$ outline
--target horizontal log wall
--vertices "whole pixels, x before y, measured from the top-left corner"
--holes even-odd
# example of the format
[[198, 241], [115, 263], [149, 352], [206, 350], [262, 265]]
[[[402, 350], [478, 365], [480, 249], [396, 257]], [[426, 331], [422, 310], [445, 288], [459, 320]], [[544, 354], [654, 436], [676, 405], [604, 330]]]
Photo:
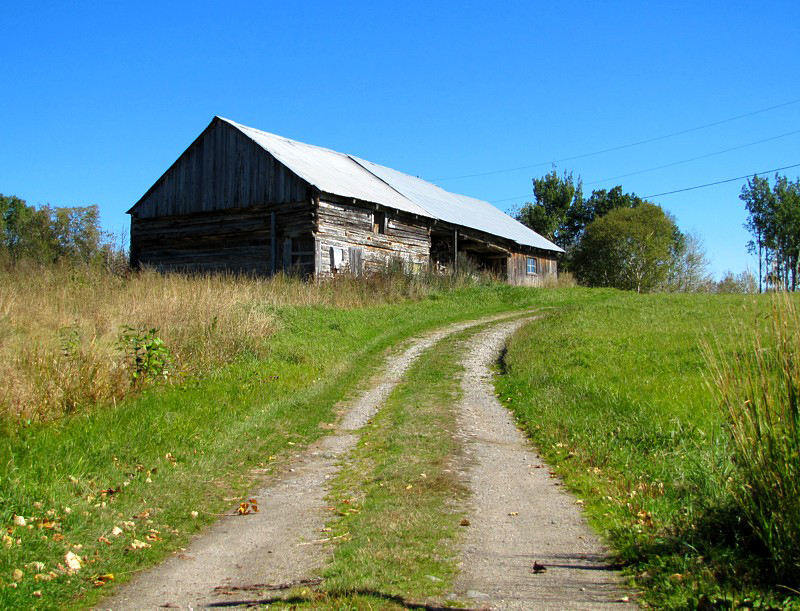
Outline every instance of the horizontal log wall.
[[[295, 243], [302, 243], [304, 235], [310, 237], [313, 226], [314, 210], [310, 202], [306, 201], [278, 206], [263, 206], [241, 209], [206, 212], [194, 215], [151, 218], [132, 218], [131, 235], [131, 257], [133, 265], [143, 265], [163, 271], [172, 270], [195, 271], [226, 271], [268, 274], [272, 271], [271, 252], [271, 215], [275, 211], [277, 244], [275, 249], [277, 256], [275, 270], [284, 268], [284, 258], [292, 257], [291, 248], [285, 249], [284, 244], [295, 238]], [[295, 255], [285, 266], [301, 263], [310, 268], [314, 253], [309, 252], [304, 260]]]
[[[557, 277], [557, 260], [553, 254], [548, 254], [540, 252], [530, 254], [518, 253], [512, 253], [508, 260], [508, 280], [510, 284], [524, 286], [541, 286], [548, 282], [554, 281]], [[528, 274], [527, 269], [527, 261], [530, 256], [536, 258], [536, 274]]]
[[227, 209], [247, 208], [258, 205], [285, 203], [309, 198], [308, 184], [291, 172], [266, 151], [239, 131], [223, 121], [215, 120], [181, 156], [132, 209], [133, 216], [140, 218], [168, 217]]
[[[317, 272], [320, 276], [333, 274], [331, 247], [342, 250], [342, 266], [340, 270], [356, 273], [383, 270], [392, 259], [401, 259], [408, 265], [426, 265], [429, 259], [430, 239], [427, 226], [423, 222], [405, 218], [391, 212], [386, 212], [385, 233], [376, 232], [373, 223], [373, 209], [323, 200], [319, 202], [317, 237]], [[351, 269], [351, 260], [357, 265], [363, 269]], [[353, 253], [352, 248], [360, 249], [361, 254]]]

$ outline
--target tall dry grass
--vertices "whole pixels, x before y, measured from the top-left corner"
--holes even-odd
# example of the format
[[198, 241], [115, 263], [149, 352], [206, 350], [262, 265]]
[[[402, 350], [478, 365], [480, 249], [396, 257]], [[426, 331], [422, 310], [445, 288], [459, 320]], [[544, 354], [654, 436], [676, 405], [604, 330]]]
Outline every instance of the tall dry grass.
[[120, 276], [99, 268], [47, 267], [21, 265], [0, 270], [0, 418], [28, 420], [48, 420], [84, 407], [118, 400], [142, 385], [133, 375], [134, 361], [122, 342], [126, 327], [142, 337], [152, 328], [169, 351], [171, 379], [209, 370], [245, 355], [261, 356], [267, 348], [266, 338], [276, 330], [275, 308], [286, 306], [329, 306], [350, 308], [424, 297], [435, 291], [482, 281], [471, 275], [408, 275], [396, 269], [359, 278], [343, 275], [326, 282], [305, 282], [287, 275], [264, 278], [220, 274], [210, 275], [160, 274], [149, 270]]
[[768, 551], [777, 578], [793, 588], [800, 586], [800, 309], [795, 295], [785, 293], [774, 296], [768, 316], [754, 315], [754, 326], [742, 334], [737, 351], [732, 355], [719, 349], [706, 349], [712, 373], [712, 388], [725, 414], [734, 449], [734, 473], [728, 482], [730, 491], [753, 529]]

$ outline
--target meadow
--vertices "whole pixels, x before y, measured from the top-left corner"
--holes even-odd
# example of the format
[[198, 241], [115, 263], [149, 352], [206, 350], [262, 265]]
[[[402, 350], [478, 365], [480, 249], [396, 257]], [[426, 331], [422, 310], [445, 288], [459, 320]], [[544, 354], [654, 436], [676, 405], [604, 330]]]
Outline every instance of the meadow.
[[[395, 273], [316, 284], [282, 276], [271, 279], [143, 273], [120, 276], [86, 268], [9, 269], [0, 274], [0, 367], [4, 382], [0, 436], [0, 607], [90, 606], [114, 584], [157, 562], [247, 497], [254, 483], [284, 464], [290, 452], [326, 434], [337, 408], [403, 339], [449, 322], [535, 308], [547, 316], [517, 333], [498, 366], [497, 390], [546, 459], [584, 503], [592, 521], [648, 604], [662, 608], [784, 608], [796, 605], [797, 533], [775, 523], [797, 524], [797, 412], [795, 367], [800, 321], [791, 299], [734, 295], [637, 295], [604, 289], [511, 287], [475, 277], [416, 277]], [[327, 569], [328, 588], [306, 604], [338, 605], [350, 587], [399, 592], [400, 583], [419, 599], [437, 595], [445, 585], [430, 582], [416, 559], [437, 557], [437, 575], [453, 575], [456, 558], [428, 533], [441, 528], [448, 495], [463, 495], [458, 482], [449, 482], [422, 499], [402, 499], [408, 469], [435, 474], [444, 454], [456, 451], [443, 438], [431, 437], [424, 455], [417, 420], [405, 411], [410, 400], [437, 408], [429, 414], [446, 433], [452, 416], [440, 410], [454, 392], [451, 378], [457, 370], [458, 342], [424, 358], [367, 431], [350, 470], [344, 470], [332, 497], [372, 499], [333, 530], [358, 530]], [[415, 553], [396, 556], [396, 540], [380, 541], [374, 536], [404, 502], [410, 537]], [[370, 470], [387, 484], [371, 489]], [[770, 482], [748, 495], [756, 481]]]

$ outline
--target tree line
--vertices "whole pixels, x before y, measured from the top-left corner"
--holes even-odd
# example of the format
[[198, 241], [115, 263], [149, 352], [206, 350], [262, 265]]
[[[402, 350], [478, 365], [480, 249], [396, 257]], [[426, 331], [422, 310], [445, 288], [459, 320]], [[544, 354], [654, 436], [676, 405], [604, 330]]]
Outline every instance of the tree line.
[[17, 196], [7, 196], [0, 194], [0, 264], [14, 265], [24, 262], [43, 264], [61, 263], [78, 264], [105, 263], [121, 254], [116, 251], [109, 235], [102, 231], [100, 224], [99, 207], [95, 205], [80, 207], [54, 207], [47, 204], [36, 208]]

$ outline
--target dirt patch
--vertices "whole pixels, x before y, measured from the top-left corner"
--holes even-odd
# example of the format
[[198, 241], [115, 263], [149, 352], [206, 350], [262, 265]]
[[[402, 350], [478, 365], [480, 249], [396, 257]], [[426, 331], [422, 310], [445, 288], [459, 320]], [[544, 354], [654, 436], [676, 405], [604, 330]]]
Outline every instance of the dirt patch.
[[551, 477], [549, 469], [537, 456], [524, 436], [516, 427], [510, 412], [501, 406], [494, 393], [490, 368], [500, 354], [506, 340], [525, 320], [495, 325], [470, 340], [465, 351], [462, 401], [459, 414], [459, 434], [469, 465], [466, 475], [473, 494], [459, 575], [452, 598], [472, 599], [478, 607], [497, 609], [595, 609], [635, 607], [632, 603], [626, 604], [631, 595], [622, 585], [621, 578], [608, 564], [607, 552], [587, 525], [575, 498], [565, 492], [559, 480]]

